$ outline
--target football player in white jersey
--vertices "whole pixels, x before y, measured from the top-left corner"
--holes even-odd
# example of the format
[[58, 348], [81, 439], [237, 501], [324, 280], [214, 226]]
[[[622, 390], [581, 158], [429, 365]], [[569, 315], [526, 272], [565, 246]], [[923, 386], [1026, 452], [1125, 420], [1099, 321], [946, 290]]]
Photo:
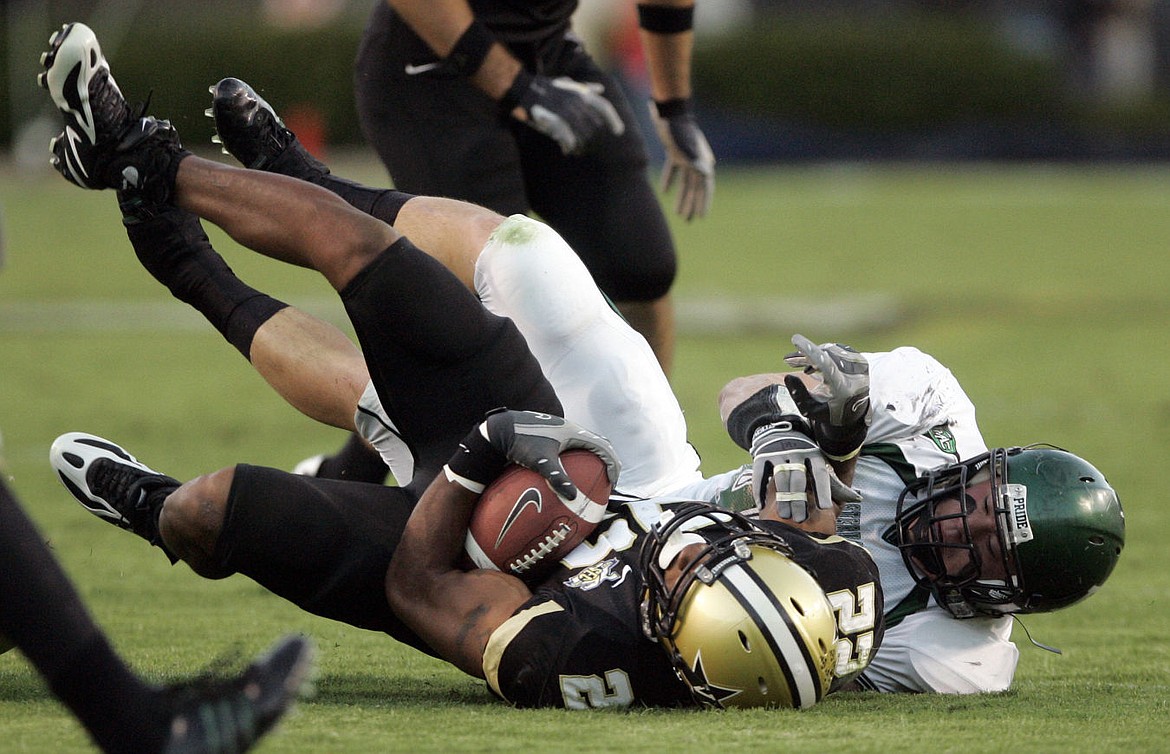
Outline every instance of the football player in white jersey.
[[[859, 685], [884, 691], [971, 693], [1006, 690], [1011, 684], [1019, 656], [1010, 638], [1011, 614], [1049, 611], [1072, 604], [1094, 592], [1112, 572], [1124, 543], [1124, 517], [1117, 495], [1099, 471], [1076, 455], [1048, 446], [988, 449], [978, 429], [973, 405], [951, 372], [934, 358], [912, 347], [856, 356], [868, 362], [871, 418], [848, 480], [862, 497], [861, 503], [846, 503], [838, 522], [838, 533], [864, 545], [878, 562], [886, 603], [887, 630], [883, 644]], [[720, 398], [722, 416], [729, 418], [748, 395], [787, 395], [782, 374], [740, 378], [727, 386]], [[728, 508], [753, 507], [749, 467], [705, 481]], [[845, 354], [839, 345], [820, 348]]]

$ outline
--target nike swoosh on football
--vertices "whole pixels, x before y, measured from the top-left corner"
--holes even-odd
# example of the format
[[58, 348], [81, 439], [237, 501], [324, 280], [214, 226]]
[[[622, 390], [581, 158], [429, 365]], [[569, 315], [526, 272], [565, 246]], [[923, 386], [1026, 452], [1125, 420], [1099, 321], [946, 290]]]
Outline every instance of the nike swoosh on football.
[[520, 496], [502, 525], [501, 530], [494, 545], [498, 547], [509, 530], [526, 507], [530, 505], [535, 505], [538, 513], [542, 512], [542, 498], [540, 492], [534, 488], [528, 488]]
[[407, 75], [417, 75], [437, 68], [442, 64], [440, 60], [434, 62], [419, 64], [406, 64], [404, 70]]

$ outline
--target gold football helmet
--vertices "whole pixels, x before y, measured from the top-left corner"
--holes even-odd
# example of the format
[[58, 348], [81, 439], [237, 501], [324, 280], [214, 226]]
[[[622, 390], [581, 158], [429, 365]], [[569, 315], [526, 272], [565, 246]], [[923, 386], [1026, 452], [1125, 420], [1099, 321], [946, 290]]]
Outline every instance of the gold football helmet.
[[[676, 671], [700, 704], [718, 707], [810, 707], [823, 697], [831, 683], [835, 658], [836, 622], [832, 605], [814, 577], [792, 559], [792, 551], [780, 536], [762, 529], [740, 515], [699, 503], [683, 505], [649, 535], [640, 554], [648, 590], [642, 607], [644, 633], [664, 646]], [[666, 577], [670, 551], [680, 551], [680, 535], [704, 547], [671, 584]], [[666, 548], [668, 559], [659, 557]]]

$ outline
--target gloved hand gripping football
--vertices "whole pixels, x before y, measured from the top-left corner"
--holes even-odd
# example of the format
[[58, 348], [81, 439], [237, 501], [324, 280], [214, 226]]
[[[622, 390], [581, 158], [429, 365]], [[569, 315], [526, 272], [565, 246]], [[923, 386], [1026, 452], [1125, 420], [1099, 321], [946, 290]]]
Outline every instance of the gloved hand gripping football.
[[479, 494], [512, 462], [535, 471], [547, 480], [551, 488], [566, 502], [577, 502], [580, 492], [563, 467], [559, 456], [569, 449], [583, 449], [592, 452], [604, 462], [611, 485], [616, 485], [620, 470], [620, 463], [612, 446], [606, 438], [560, 417], [531, 411], [499, 410], [489, 414], [484, 421], [468, 434], [446, 466], [447, 478]]

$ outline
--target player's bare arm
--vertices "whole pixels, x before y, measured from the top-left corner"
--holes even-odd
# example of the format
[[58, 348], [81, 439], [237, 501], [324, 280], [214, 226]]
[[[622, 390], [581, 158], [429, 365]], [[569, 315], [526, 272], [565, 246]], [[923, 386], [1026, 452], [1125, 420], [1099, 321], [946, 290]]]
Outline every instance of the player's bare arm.
[[[652, 98], [660, 102], [675, 99], [689, 98], [691, 94], [691, 70], [694, 35], [691, 29], [675, 31], [652, 31], [642, 28], [639, 32], [647, 60], [647, 70], [650, 80]], [[640, 0], [639, 5], [651, 8], [662, 8], [668, 13], [693, 12], [694, 0]]]
[[813, 531], [834, 530], [838, 503], [860, 501], [860, 497], [837, 473], [837, 464], [851, 481], [855, 459], [865, 439], [870, 420], [869, 375], [868, 363], [862, 354], [839, 344], [817, 345], [797, 333], [791, 340], [798, 350], [784, 358], [788, 365], [804, 369], [801, 374], [766, 374], [743, 378], [725, 387], [720, 396], [720, 412], [731, 439], [752, 454], [751, 486], [756, 505], [763, 511], [801, 526], [810, 519], [810, 511], [825, 511], [830, 515], [817, 514], [818, 522], [805, 525]]
[[616, 483], [620, 468], [611, 445], [602, 437], [562, 418], [540, 412], [494, 410], [465, 437], [440, 474], [428, 487], [411, 514], [387, 572], [386, 583], [387, 599], [399, 618], [426, 640], [439, 654], [468, 673], [483, 678], [483, 652], [492, 633], [532, 596], [528, 588], [518, 578], [494, 570], [461, 571], [462, 554], [474, 507], [486, 488], [514, 463], [539, 473], [561, 500], [581, 502], [582, 493], [559, 460], [564, 451], [585, 448], [605, 461], [607, 477]]
[[386, 596], [395, 613], [445, 659], [470, 675], [483, 678], [483, 655], [489, 636], [532, 594], [518, 578], [498, 571], [482, 570], [462, 571], [458, 565], [470, 516], [479, 495], [439, 475], [428, 487], [411, 515], [387, 572]]
[[637, 4], [641, 41], [646, 54], [652, 101], [650, 111], [655, 127], [666, 153], [662, 179], [663, 190], [668, 192], [677, 181], [679, 187], [675, 210], [687, 221], [706, 215], [713, 197], [715, 157], [693, 113], [691, 73], [694, 40], [693, 25], [695, 8], [693, 0], [651, 0]]
[[[748, 398], [763, 388], [775, 385], [780, 386], [785, 385], [785, 378], [790, 376], [800, 380], [812, 391], [818, 383], [816, 376], [801, 372], [784, 372], [782, 373], [762, 373], [734, 378], [723, 387], [718, 397], [718, 407], [721, 420], [725, 428], [731, 411], [741, 404]], [[856, 461], [856, 456], [843, 461], [828, 460], [842, 483], [848, 485], [852, 484]]]
[[[396, 11], [439, 57], [448, 58], [468, 31], [475, 18], [467, 0], [387, 0], [388, 5]], [[477, 69], [469, 73], [472, 82], [489, 96], [496, 100], [502, 99], [521, 68], [521, 64], [500, 43], [492, 41]]]

